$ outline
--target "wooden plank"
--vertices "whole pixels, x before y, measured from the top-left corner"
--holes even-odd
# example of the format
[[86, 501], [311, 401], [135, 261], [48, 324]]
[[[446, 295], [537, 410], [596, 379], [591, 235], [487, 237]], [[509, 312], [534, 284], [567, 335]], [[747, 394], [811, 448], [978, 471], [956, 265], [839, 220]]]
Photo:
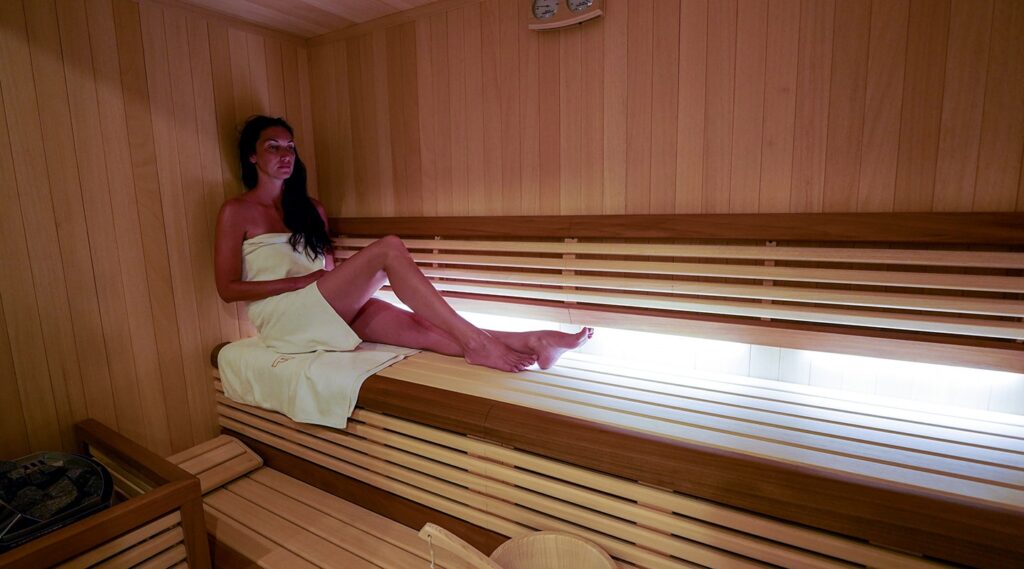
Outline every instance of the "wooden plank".
[[801, 2], [794, 129], [792, 179], [789, 212], [822, 212], [822, 206], [827, 137], [831, 70], [835, 6], [835, 0]]
[[101, 562], [115, 554], [120, 552], [174, 526], [180, 524], [181, 516], [177, 511], [167, 515], [101, 545], [73, 559], [58, 566], [58, 569], [85, 569]]
[[183, 355], [178, 330], [179, 325], [172, 288], [164, 221], [164, 212], [160, 199], [160, 183], [157, 165], [146, 65], [143, 55], [143, 42], [139, 4], [123, 0], [115, 0], [114, 13], [129, 142], [147, 280], [161, 370], [162, 393], [142, 392], [148, 396], [178, 399], [181, 395], [181, 382], [184, 377], [182, 361]]
[[236, 442], [232, 441], [227, 444], [222, 444], [211, 449], [201, 455], [182, 461], [174, 462], [178, 467], [198, 477], [212, 468], [244, 454], [246, 451], [244, 447]]
[[[7, 411], [0, 416], [0, 457], [14, 458], [29, 454], [30, 450], [29, 438], [19, 392], [16, 371], [2, 302], [0, 302], [0, 396], [6, 403]], [[9, 155], [0, 156], [0, 172], [8, 167]], [[0, 136], [5, 135], [4, 129], [0, 129]], [[6, 121], [0, 114], [0, 121]]]
[[[1024, 9], [1020, 3], [1000, 0], [996, 4], [993, 19], [987, 76], [993, 79], [987, 82], [979, 152], [978, 175], [975, 186], [975, 196], [972, 211], [1010, 211], [1014, 206], [1014, 179], [1020, 180], [1024, 150], [1024, 81], [1024, 39], [1020, 32], [1024, 27]], [[1017, 211], [1022, 210], [1021, 202], [1017, 201]]]
[[946, 49], [950, 18], [950, 2], [946, 0], [911, 0], [907, 46], [907, 53], [895, 194], [895, 211], [927, 211], [932, 207], [935, 182], [945, 69]]
[[[481, 551], [489, 553], [508, 538], [507, 537], [397, 495], [336, 472], [323, 466], [291, 454], [273, 446], [243, 435], [239, 437], [245, 444], [259, 453], [266, 461], [268, 467], [342, 499], [349, 504], [363, 508], [383, 517], [396, 521], [411, 530], [416, 530], [428, 522], [437, 523], [455, 533]], [[266, 473], [270, 469], [264, 469], [260, 473]]]
[[[316, 140], [316, 150], [322, 153], [317, 163], [321, 165], [319, 175], [324, 186], [337, 188], [341, 191], [354, 192], [355, 187], [346, 187], [342, 181], [341, 162], [339, 158], [341, 136], [333, 132], [340, 123], [340, 114], [348, 112], [340, 105], [339, 96], [344, 96], [347, 103], [348, 93], [341, 95], [337, 90], [338, 83], [334, 77], [348, 66], [341, 67], [335, 57], [338, 51], [334, 46], [320, 46], [310, 51], [311, 86], [312, 102], [314, 116], [317, 122], [332, 127], [315, 130], [312, 137]], [[322, 200], [327, 211], [352, 211], [344, 206], [344, 195], [337, 192], [324, 193]], [[303, 149], [303, 155], [311, 154]], [[348, 196], [350, 202], [355, 196]]]
[[497, 198], [502, 195], [502, 146], [506, 131], [502, 118], [502, 102], [500, 88], [499, 48], [501, 39], [498, 0], [485, 0], [479, 4], [478, 49], [480, 60], [481, 101], [482, 143], [481, 147], [482, 157], [480, 163], [483, 171], [474, 194], [480, 196], [482, 203], [482, 211], [487, 214], [498, 215], [502, 213], [502, 200]]
[[450, 98], [449, 54], [448, 43], [447, 18], [444, 13], [430, 17], [430, 65], [433, 78], [433, 89], [434, 111], [432, 115], [435, 122], [434, 139], [435, 143], [436, 179], [435, 209], [437, 213], [450, 215], [454, 213], [453, 205], [454, 180], [453, 176], [454, 160], [452, 153], [453, 139], [451, 109], [449, 102]]
[[286, 102], [283, 63], [283, 58], [281, 42], [273, 38], [265, 38], [264, 43], [267, 83], [269, 98], [268, 111], [271, 116], [288, 117]]
[[[874, 564], [915, 563], [913, 559], [849, 539], [788, 524], [655, 488], [511, 449], [495, 444], [391, 417], [387, 417], [357, 408], [352, 418], [368, 424], [442, 445], [508, 465], [514, 465], [518, 472], [529, 471], [539, 473], [556, 480], [564, 480], [580, 486], [646, 504], [658, 504], [670, 511], [737, 530], [736, 537], [719, 534], [714, 543], [722, 545], [730, 542], [730, 550], [739, 551], [733, 547], [758, 548], [757, 541], [738, 533], [743, 532], [840, 558], [870, 565]], [[675, 522], [697, 529], [702, 527], [699, 523], [691, 525], [675, 517]], [[765, 552], [769, 556], [782, 553], [769, 551]]]
[[[581, 195], [580, 212], [584, 214], [597, 214], [602, 212], [604, 188], [604, 101], [605, 92], [604, 71], [604, 54], [605, 20], [601, 19], [582, 29], [582, 49], [586, 56], [582, 58], [582, 72], [581, 103], [583, 116], [581, 138]], [[512, 86], [513, 81], [509, 81], [508, 90], [510, 95], [518, 95], [518, 86]], [[509, 130], [518, 128], [517, 123], [513, 123]], [[674, 170], [674, 156], [671, 166]], [[674, 210], [670, 206], [666, 212]], [[508, 213], [509, 209], [504, 209], [503, 213]]]
[[[678, 132], [680, 49], [680, 3], [654, 2], [652, 70], [652, 96], [651, 108], [652, 116], [650, 213], [675, 213], [677, 168], [676, 170]], [[588, 116], [584, 124], [589, 122]]]
[[[117, 242], [114, 221], [115, 214], [109, 196], [110, 186], [105, 159], [108, 155], [95, 142], [96, 132], [103, 132], [99, 113], [89, 34], [84, 25], [87, 20], [84, 2], [63, 2], [58, 5], [58, 13], [61, 24], [61, 43], [65, 61], [79, 72], [69, 74], [67, 82], [71, 120], [86, 222], [90, 237], [89, 243], [110, 370], [110, 379], [119, 425], [131, 436], [146, 440], [160, 453], [169, 452], [172, 443], [160, 393], [141, 399], [138, 376], [146, 374], [159, 378], [159, 370], [154, 338], [151, 329], [147, 338], [146, 317], [130, 322], [118, 248], [108, 246]], [[141, 352], [141, 360], [136, 358], [135, 347], [137, 343]], [[143, 420], [145, 414], [153, 418], [151, 424]], [[124, 168], [120, 162], [114, 168]], [[134, 331], [140, 332], [137, 340]]]
[[[516, 3], [502, 2], [495, 2], [498, 11], [497, 22], [498, 51], [497, 56], [497, 91], [502, 136], [499, 142], [501, 173], [499, 184], [500, 201], [494, 200], [498, 210], [501, 214], [521, 213], [522, 201], [522, 146], [524, 137], [520, 99], [523, 86], [520, 77], [520, 33], [521, 21], [519, 17], [520, 6]], [[432, 104], [438, 103], [431, 97]], [[426, 158], [423, 163], [426, 168]], [[431, 213], [425, 210], [426, 215]]]
[[[154, 409], [148, 435], [150, 440], [158, 441], [151, 448], [170, 450], [170, 440], [166, 419], [158, 408], [163, 406], [162, 375], [175, 366], [162, 361], [154, 318], [155, 313], [151, 301], [144, 246], [140, 237], [144, 231], [140, 224], [139, 203], [132, 168], [132, 150], [128, 129], [127, 109], [122, 83], [121, 56], [118, 51], [114, 9], [111, 1], [86, 3], [90, 29], [88, 42], [92, 49], [99, 122], [104, 138], [111, 141], [105, 148], [106, 174], [109, 181], [110, 207], [122, 282], [132, 347], [137, 367], [133, 381], [138, 383], [138, 397], [146, 409]], [[103, 421], [103, 415], [92, 415]]]
[[827, 145], [825, 161], [825, 173], [822, 211], [849, 212], [857, 210], [857, 192], [860, 177], [862, 140], [864, 127], [871, 18], [871, 0], [856, 0], [837, 4], [835, 15], [836, 27], [833, 41], [832, 70], [829, 93]]
[[537, 80], [538, 84], [538, 138], [535, 143], [539, 153], [537, 207], [535, 211], [527, 208], [524, 213], [535, 213], [545, 215], [558, 215], [561, 202], [560, 194], [561, 134], [561, 98], [552, 94], [558, 93], [562, 62], [559, 56], [559, 36], [557, 32], [553, 34], [540, 33], [537, 40], [538, 66]]
[[415, 21], [415, 67], [417, 91], [418, 121], [416, 132], [421, 153], [422, 214], [429, 216], [437, 215], [438, 175], [439, 164], [435, 150], [438, 144], [437, 124], [439, 120], [438, 113], [440, 105], [435, 98], [435, 82], [439, 80], [433, 69], [433, 47], [431, 35], [431, 20], [426, 18]]
[[[628, 66], [629, 14], [625, 4], [618, 6], [614, 5], [608, 6], [608, 13], [603, 24], [605, 35], [603, 59], [604, 63], [604, 102], [603, 117], [605, 129], [604, 134], [603, 205], [601, 214], [624, 214], [627, 210], [627, 195], [626, 191], [628, 156], [629, 109], [627, 99], [629, 70]], [[526, 209], [523, 214], [540, 213]]]
[[[883, 485], [858, 486], [863, 483], [839, 475], [823, 477], [793, 470], [776, 463], [746, 460], [735, 463], [728, 453], [698, 448], [667, 448], [663, 440], [651, 438], [612, 441], [625, 434], [615, 429], [505, 404], [374, 376], [364, 384], [359, 401], [363, 406], [436, 427], [479, 436], [529, 451], [613, 474], [632, 478], [730, 504], [854, 535], [872, 534], [871, 540], [919, 551], [930, 551], [946, 559], [962, 558], [972, 563], [994, 563], [1002, 555], [1021, 555], [960, 543], [972, 552], [950, 550], [950, 539], [929, 537], [927, 533], [963, 536], [963, 523], [987, 525], [995, 518], [979, 512], [947, 518], [948, 509], [925, 505], [935, 497], [897, 493]], [[849, 513], [873, 507], [870, 503], [887, 503], [885, 520], [860, 525]], [[467, 407], [478, 409], [487, 415], [486, 425], [475, 423], [468, 417], [480, 415], [457, 412]], [[747, 476], [756, 476], [763, 484], [757, 497], [748, 494]], [[815, 505], [823, 503], [810, 497], [822, 491], [828, 496], [829, 508], [815, 513]], [[624, 449], [650, 458], [640, 462], [622, 456]], [[664, 467], [674, 471], [653, 481], [651, 471]], [[1004, 533], [999, 548], [1014, 548], [1014, 541]], [[764, 501], [770, 496], [781, 498], [783, 494], [791, 494], [781, 502], [773, 500], [769, 507]], [[858, 484], [856, 492], [840, 490], [844, 484]], [[799, 509], [785, 505], [789, 499], [803, 503]], [[712, 469], [714, 473], [681, 471]], [[836, 508], [836, 501], [843, 502], [843, 508]], [[591, 444], [602, 451], [590, 451]]]
[[361, 568], [371, 568], [375, 566], [353, 555], [308, 531], [304, 528], [286, 520], [259, 504], [251, 502], [227, 489], [221, 489], [206, 496], [203, 500], [218, 511], [230, 516], [233, 522], [240, 524], [269, 538], [281, 546], [296, 553], [304, 559], [314, 564], [322, 567], [342, 564], [346, 567]]
[[582, 61], [584, 57], [582, 49], [582, 30], [577, 27], [556, 32], [558, 43], [557, 55], [559, 63], [558, 81], [554, 86], [558, 95], [558, 155], [559, 159], [558, 202], [557, 213], [570, 215], [582, 213], [581, 203], [584, 190], [581, 181], [583, 156], [582, 151], [582, 131], [584, 120], [580, 98], [582, 91]]
[[313, 121], [311, 105], [311, 77], [308, 52], [305, 47], [301, 45], [297, 47], [299, 97], [301, 109], [301, 134], [309, 155], [308, 174], [309, 191], [311, 196], [319, 195], [320, 183], [317, 174], [317, 166], [315, 149]]
[[257, 532], [249, 529], [243, 525], [233, 521], [229, 516], [207, 504], [204, 508], [207, 529], [214, 541], [213, 552], [213, 561], [218, 566], [229, 566], [228, 560], [239, 562], [239, 566], [249, 566], [254, 565], [268, 569], [313, 569], [317, 567], [294, 553], [278, 545]]
[[[275, 489], [331, 517], [342, 521], [373, 535], [390, 545], [412, 553], [424, 561], [430, 558], [429, 546], [413, 530], [376, 513], [341, 499], [329, 493], [270, 468], [264, 468], [252, 473], [248, 478], [266, 487]], [[443, 566], [458, 567], [467, 566], [465, 562], [444, 549], [435, 549], [435, 556]]]
[[127, 569], [138, 565], [182, 542], [184, 536], [179, 526], [148, 539], [144, 542], [105, 561], [103, 567], [110, 569]]
[[[173, 390], [169, 390], [165, 380], [166, 410], [172, 436], [172, 452], [194, 445], [190, 412], [202, 422], [204, 411], [196, 380], [201, 380], [204, 368], [200, 342], [201, 336], [196, 297], [193, 287], [195, 280], [189, 248], [188, 215], [182, 189], [186, 183], [194, 188], [199, 169], [187, 168], [182, 172], [181, 164], [199, 164], [196, 146], [194, 110], [191, 89], [184, 93], [177, 92], [188, 71], [172, 64], [175, 46], [167, 40], [165, 15], [144, 6], [139, 7], [145, 44], [146, 76], [149, 88], [161, 208], [167, 214], [164, 226], [178, 334], [183, 356], [183, 375]], [[182, 116], [180, 120], [174, 115], [190, 109], [193, 117]], [[179, 25], [178, 29], [182, 34], [185, 30]], [[172, 21], [182, 22], [171, 15]], [[173, 124], [167, 117], [175, 117]]]
[[909, 0], [873, 0], [868, 60], [864, 126], [857, 211], [868, 212], [893, 212], [903, 101], [909, 10]]
[[268, 83], [268, 76], [264, 38], [256, 34], [246, 33], [245, 38], [247, 46], [248, 63], [250, 78], [250, 93], [254, 106], [254, 112], [265, 115], [270, 113], [270, 95]]
[[793, 162], [797, 69], [800, 26], [800, 5], [798, 0], [769, 0], [765, 63], [764, 116], [761, 178], [758, 199], [758, 211], [762, 213], [789, 212]]
[[729, 0], [721, 2], [710, 2], [708, 12], [708, 39], [707, 94], [705, 110], [704, 188], [703, 203], [703, 213], [727, 213], [729, 209], [729, 200], [731, 185], [731, 166], [733, 134], [737, 36], [737, 22], [738, 4], [736, 0]]
[[626, 214], [643, 214], [652, 213], [650, 205], [651, 161], [652, 105], [654, 74], [654, 3], [649, 0], [640, 0], [630, 3], [626, 59]]
[[1024, 245], [1024, 220], [1019, 213], [930, 213], [866, 214], [847, 213], [843, 214], [760, 214], [616, 216], [513, 216], [491, 217], [378, 218], [364, 217], [331, 219], [333, 233], [348, 235], [380, 235], [395, 234], [407, 237], [442, 235], [448, 237], [544, 237], [551, 238], [718, 239], [772, 241], [898, 242], [902, 243]]
[[[286, 482], [261, 483], [246, 477], [229, 484], [228, 489], [233, 493], [269, 509], [282, 518], [301, 527], [351, 554], [381, 567], [394, 568], [421, 569], [428, 561], [382, 540], [372, 533], [360, 528], [359, 516], [347, 520], [323, 511], [314, 504], [302, 501], [291, 492], [285, 493]], [[406, 538], [411, 541], [417, 537], [413, 535]]]
[[707, 0], [687, 0], [681, 4], [680, 13], [679, 65], [677, 154], [676, 161], [676, 191], [674, 213], [698, 213], [703, 211], [703, 178], [706, 90], [707, 42]]
[[[195, 132], [202, 176], [194, 175], [193, 182], [202, 191], [185, 193], [189, 220], [190, 255], [193, 261], [197, 308], [199, 316], [201, 346], [213, 345], [224, 340], [219, 313], [222, 305], [214, 284], [212, 248], [208, 245], [213, 242], [216, 217], [223, 198], [223, 178], [218, 140], [216, 106], [208, 29], [202, 21], [189, 20], [184, 23], [186, 29], [178, 31], [176, 38], [179, 51], [187, 51], [182, 44], [186, 38], [192, 77], [192, 99], [195, 103], [194, 108]], [[209, 385], [202, 380], [205, 370], [205, 365], [198, 376], [201, 382], [191, 385], [189, 407], [193, 409], [192, 432], [194, 442], [203, 441], [214, 435], [216, 429], [209, 405]], [[183, 107], [188, 108], [189, 93], [180, 93]], [[180, 19], [175, 24], [181, 27]], [[193, 116], [186, 112], [185, 117]]]
[[0, 35], [0, 81], [5, 107], [4, 139], [9, 141], [10, 147], [4, 154], [12, 157], [14, 184], [5, 184], [5, 203], [20, 204], [20, 210], [4, 208], [3, 225], [4, 258], [14, 260], [11, 266], [19, 269], [3, 271], [2, 286], [4, 306], [29, 440], [32, 448], [61, 448], [63, 440], [61, 426], [68, 420], [59, 415], [51, 381], [66, 381], [62, 368], [47, 364], [47, 345], [68, 365], [76, 362], [67, 301], [63, 268], [58, 263], [34, 263], [30, 261], [24, 220], [31, 220], [31, 226], [37, 230], [35, 245], [50, 251], [59, 251], [52, 205], [35, 89], [33, 80], [24, 13], [20, 4], [9, 2], [0, 7], [0, 19], [8, 23], [9, 33]]
[[932, 211], [970, 211], [974, 200], [983, 112], [985, 105], [986, 76], [994, 5], [993, 1], [963, 2], [958, 0], [951, 5], [949, 44], [947, 49], [945, 83], [943, 90], [943, 105], [937, 161], [936, 184], [932, 207]]
[[186, 559], [187, 555], [185, 546], [180, 544], [152, 557], [146, 561], [135, 566], [141, 569], [164, 569], [175, 566]]
[[[40, 113], [38, 124], [41, 128], [53, 202], [66, 204], [53, 210], [59, 238], [66, 240], [60, 262], [66, 275], [79, 275], [82, 282], [80, 294], [69, 295], [66, 301], [60, 301], [71, 313], [64, 316], [71, 322], [62, 322], [58, 329], [62, 335], [57, 345], [51, 347], [52, 383], [60, 424], [69, 425], [88, 416], [87, 408], [96, 410], [94, 414], [116, 424], [115, 407], [102, 322], [87, 234], [86, 219], [73, 138], [68, 135], [72, 128], [66, 79], [57, 14], [54, 3], [25, 3], [33, 74]], [[43, 321], [48, 344], [56, 340]], [[61, 428], [67, 446], [71, 430]], [[48, 311], [42, 308], [40, 316], [45, 317]], [[75, 27], [85, 27], [84, 20]]]
[[768, 0], [741, 0], [737, 7], [734, 95], [732, 108], [733, 118], [729, 200], [728, 211], [734, 213], [754, 213], [758, 211], [760, 182], [762, 163], [763, 126], [764, 120], [767, 26], [769, 7]]
[[396, 210], [392, 212], [385, 212], [385, 215], [412, 215], [413, 204], [409, 204], [410, 182], [408, 178], [407, 163], [410, 158], [407, 148], [407, 139], [405, 135], [405, 107], [404, 93], [407, 88], [402, 72], [402, 28], [390, 28], [383, 31], [385, 38], [384, 44], [386, 65], [379, 72], [384, 73], [387, 79], [386, 84], [387, 90], [389, 134], [392, 146], [390, 169], [394, 182], [394, 202]]
[[[416, 28], [414, 24], [409, 24], [401, 30], [400, 38], [402, 53], [400, 60], [401, 72], [406, 89], [402, 92], [402, 109], [403, 127], [402, 136], [405, 143], [407, 187], [404, 206], [411, 215], [423, 215], [423, 181], [422, 177], [423, 161], [421, 151], [419, 128], [419, 116], [421, 112], [418, 106], [417, 90], [418, 92]], [[397, 208], [404, 204], [396, 204]]]
[[177, 465], [190, 460], [219, 447], [233, 444], [233, 439], [225, 435], [220, 435], [216, 437], [200, 443], [183, 451], [167, 457], [167, 461]]
[[373, 57], [364, 61], [372, 66], [372, 73], [365, 73], [371, 79], [374, 91], [374, 97], [370, 99], [375, 109], [375, 123], [377, 151], [377, 162], [374, 166], [380, 174], [379, 190], [373, 193], [372, 199], [377, 205], [382, 215], [395, 215], [395, 192], [392, 166], [393, 154], [390, 132], [389, 116], [387, 112], [389, 99], [387, 88], [385, 35], [382, 30], [374, 33], [370, 39], [372, 48], [367, 54]]
[[[746, 259], [829, 262], [841, 259], [843, 263], [863, 263], [942, 267], [982, 267], [1015, 269], [1024, 268], [1024, 255], [1014, 252], [990, 251], [892, 249], [825, 247], [770, 247], [739, 245], [678, 245], [662, 243], [610, 243], [535, 241], [495, 241], [445, 240], [441, 246], [435, 240], [407, 239], [403, 242], [408, 249], [429, 249], [449, 251], [466, 251], [606, 255], [613, 251], [618, 255], [629, 256], [718, 258], [723, 259]], [[342, 247], [364, 247], [373, 243], [375, 239], [342, 237], [335, 242]]]

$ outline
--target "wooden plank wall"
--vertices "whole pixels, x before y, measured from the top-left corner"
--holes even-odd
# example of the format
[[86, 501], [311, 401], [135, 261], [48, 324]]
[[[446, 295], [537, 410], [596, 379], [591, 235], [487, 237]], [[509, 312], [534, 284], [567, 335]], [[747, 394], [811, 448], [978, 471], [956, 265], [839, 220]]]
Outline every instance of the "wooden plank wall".
[[1024, 142], [1024, 2], [1007, 0], [607, 0], [605, 17], [559, 32], [531, 32], [523, 23], [530, 1], [445, 1], [412, 17], [387, 19], [311, 40], [312, 92], [325, 201], [332, 216], [951, 211], [1024, 211], [1024, 182], [1021, 177]]
[[240, 314], [217, 298], [212, 275], [212, 231], [219, 203], [240, 191], [234, 150], [239, 122], [256, 111], [290, 117], [312, 158], [307, 48], [301, 40], [150, 0], [8, 0], [0, 3], [0, 216], [0, 458], [16, 457], [34, 450], [71, 448], [73, 422], [92, 416], [161, 455], [179, 451], [216, 434], [207, 361], [212, 345], [240, 336]]

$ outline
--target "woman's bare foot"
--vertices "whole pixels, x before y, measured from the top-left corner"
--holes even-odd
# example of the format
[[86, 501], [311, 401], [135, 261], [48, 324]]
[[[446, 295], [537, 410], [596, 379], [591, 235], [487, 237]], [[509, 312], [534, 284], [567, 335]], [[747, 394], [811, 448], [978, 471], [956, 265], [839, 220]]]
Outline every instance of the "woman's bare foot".
[[537, 356], [516, 351], [506, 345], [486, 332], [482, 332], [482, 334], [463, 344], [463, 355], [465, 360], [471, 364], [484, 366], [503, 371], [515, 372], [520, 371], [537, 362]]
[[547, 369], [553, 366], [565, 352], [579, 348], [583, 345], [592, 337], [594, 332], [593, 328], [585, 327], [578, 332], [574, 334], [553, 331], [539, 331], [526, 333], [525, 337], [529, 351], [537, 356], [538, 366], [542, 369]]

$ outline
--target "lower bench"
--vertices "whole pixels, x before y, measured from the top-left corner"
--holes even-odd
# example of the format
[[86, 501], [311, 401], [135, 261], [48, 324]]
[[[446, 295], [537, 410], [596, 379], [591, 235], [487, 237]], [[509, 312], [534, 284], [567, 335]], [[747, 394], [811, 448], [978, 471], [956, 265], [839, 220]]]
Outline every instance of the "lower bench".
[[[414, 530], [262, 465], [262, 460], [236, 439], [224, 435], [172, 457], [171, 461], [199, 477], [204, 494], [203, 502], [214, 564], [218, 567], [258, 567], [288, 569], [340, 568], [349, 569], [422, 569], [430, 566], [430, 550]], [[453, 559], [443, 550], [435, 551], [437, 567], [464, 568], [464, 564]]]

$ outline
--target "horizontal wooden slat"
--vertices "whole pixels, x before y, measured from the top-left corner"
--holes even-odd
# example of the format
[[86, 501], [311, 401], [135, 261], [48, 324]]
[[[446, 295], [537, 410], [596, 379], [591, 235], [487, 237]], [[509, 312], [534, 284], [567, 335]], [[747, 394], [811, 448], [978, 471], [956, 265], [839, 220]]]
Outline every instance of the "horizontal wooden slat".
[[1024, 216], [1018, 213], [830, 213], [760, 214], [612, 215], [566, 216], [434, 217], [370, 217], [330, 218], [332, 233], [349, 235], [468, 236], [586, 238], [691, 239], [726, 239], [874, 242], [884, 241], [942, 243], [1024, 244]]
[[761, 318], [765, 318], [926, 332], [1024, 340], [1024, 323], [1009, 321], [986, 320], [854, 310], [728, 301], [623, 293], [613, 294], [581, 290], [564, 290], [538, 287], [480, 284], [465, 284], [446, 281], [435, 281], [434, 286], [439, 290], [475, 294], [608, 305], [613, 306], [657, 309]]
[[104, 562], [105, 569], [126, 569], [139, 564], [165, 551], [183, 543], [184, 537], [182, 529], [178, 526], [162, 533]]
[[207, 503], [204, 507], [207, 531], [217, 542], [240, 554], [244, 554], [256, 562], [257, 566], [267, 569], [317, 569], [317, 566], [300, 557], [293, 552], [278, 545], [260, 533], [250, 529], [245, 525], [235, 522], [233, 518]]
[[85, 569], [119, 553], [130, 547], [139, 543], [180, 523], [181, 517], [178, 511], [167, 515], [95, 548], [88, 552], [58, 566], [59, 569]]
[[[687, 257], [816, 262], [829, 262], [987, 268], [1024, 269], [1024, 254], [1010, 252], [883, 249], [822, 247], [776, 247], [729, 245], [696, 245], [568, 242], [530, 242], [407, 239], [403, 241], [409, 249], [456, 251], [470, 251], [588, 255], [632, 255], [648, 257]], [[341, 237], [334, 240], [337, 246], [359, 248], [369, 245], [374, 239]]]
[[[438, 264], [547, 269], [574, 271], [593, 271], [700, 277], [709, 277], [878, 286], [927, 288], [991, 292], [1024, 293], [1024, 278], [995, 275], [977, 275], [942, 273], [919, 273], [900, 271], [883, 271], [705, 263], [678, 263], [659, 261], [624, 261], [569, 258], [440, 254], [413, 252], [412, 257], [423, 265]], [[344, 260], [357, 252], [350, 250], [338, 250], [335, 257]]]
[[865, 292], [814, 288], [695, 282], [659, 279], [627, 278], [564, 274], [498, 271], [424, 267], [423, 272], [427, 277], [511, 284], [535, 284], [553, 286], [568, 286], [617, 291], [650, 292], [691, 295], [870, 307], [1017, 317], [1024, 317], [1024, 302], [1012, 300], [880, 292]]

